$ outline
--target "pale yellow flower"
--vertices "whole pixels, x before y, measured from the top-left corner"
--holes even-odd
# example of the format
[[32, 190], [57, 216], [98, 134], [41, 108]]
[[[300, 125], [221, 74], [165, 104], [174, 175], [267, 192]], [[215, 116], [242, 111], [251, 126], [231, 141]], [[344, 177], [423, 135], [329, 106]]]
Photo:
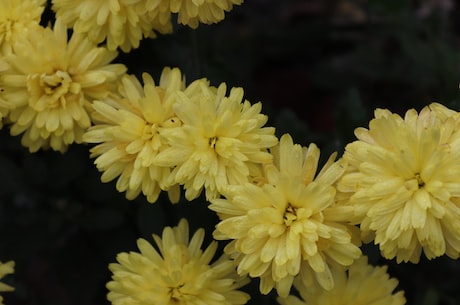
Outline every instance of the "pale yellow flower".
[[445, 254], [452, 258], [459, 258], [460, 249], [460, 115], [439, 104], [432, 104], [421, 110], [419, 114], [413, 109], [406, 112], [404, 118], [387, 110], [379, 109], [375, 110], [375, 118], [370, 121], [369, 129], [357, 128], [355, 134], [358, 140], [346, 146], [344, 158], [349, 164], [349, 170], [337, 185], [339, 190], [350, 195], [349, 204], [355, 208], [355, 222], [359, 223], [365, 242], [375, 238], [375, 243], [379, 245], [382, 255], [389, 259], [396, 258], [397, 262], [419, 262], [422, 248], [427, 258], [431, 259]]
[[174, 110], [177, 116], [184, 124], [178, 129], [163, 129], [159, 132], [167, 141], [170, 147], [162, 151], [156, 156], [154, 163], [161, 166], [175, 167], [171, 174], [171, 181], [184, 185], [186, 199], [191, 200], [199, 196], [204, 187], [207, 199], [218, 197], [220, 191], [228, 185], [245, 183], [249, 180], [251, 164], [271, 162], [271, 156], [266, 149], [277, 144], [277, 139], [274, 135], [274, 127], [263, 127], [267, 120], [267, 116], [260, 114], [261, 108], [261, 102], [251, 105], [248, 100], [243, 100], [243, 90], [239, 88], [232, 88], [230, 94], [226, 97], [226, 84], [221, 84], [218, 88], [210, 87], [206, 81], [202, 79], [194, 82], [188, 86], [184, 92], [178, 92], [178, 101], [174, 106]]
[[[61, 18], [66, 25], [72, 28], [77, 33], [86, 34], [90, 40], [96, 43], [100, 43], [106, 40], [107, 45], [110, 50], [114, 50], [119, 46], [124, 52], [128, 52], [133, 48], [137, 48], [142, 38], [152, 37], [156, 37], [155, 31], [162, 33], [170, 33], [172, 30], [172, 25], [170, 20], [158, 17], [152, 20], [152, 14], [147, 14], [147, 9], [151, 7], [151, 11], [156, 6], [154, 2], [145, 0], [52, 0], [53, 5], [52, 7], [56, 14], [57, 18]], [[146, 2], [153, 2], [147, 6]]]
[[0, 86], [3, 90], [2, 98], [8, 105], [10, 111], [9, 118], [13, 124], [11, 128], [11, 135], [18, 135], [23, 133], [22, 142], [31, 152], [50, 147], [54, 150], [64, 152], [70, 143], [81, 143], [83, 133], [91, 124], [90, 118], [88, 114], [93, 99], [103, 99], [113, 90], [120, 76], [125, 73], [126, 67], [121, 64], [109, 64], [118, 54], [114, 51], [109, 51], [103, 47], [98, 47], [81, 35], [75, 34], [67, 42], [67, 28], [57, 19], [54, 29], [48, 28], [39, 28], [22, 39], [18, 39], [14, 45], [14, 53], [5, 57], [9, 68], [0, 73]]
[[336, 210], [335, 205], [335, 192], [334, 183], [344, 173], [346, 165], [342, 160], [334, 161], [334, 156], [329, 160], [319, 174], [316, 173], [320, 154], [319, 149], [312, 143], [307, 149], [293, 143], [290, 135], [285, 135], [281, 138], [275, 154], [275, 168], [268, 166], [267, 173], [268, 182], [260, 186], [250, 183], [229, 187], [223, 193], [226, 199], [213, 199], [209, 208], [217, 212], [222, 222], [217, 224], [214, 237], [219, 240], [232, 239], [224, 250], [237, 260], [238, 274], [261, 278], [260, 291], [265, 295], [275, 288], [280, 296], [288, 296], [294, 278], [298, 276], [307, 286], [317, 282], [326, 289], [332, 289], [334, 284], [330, 269], [331, 265], [348, 266], [362, 254], [359, 247], [352, 242], [352, 233], [349, 227], [343, 223], [352, 210], [346, 208]]
[[204, 250], [200, 249], [204, 238], [204, 229], [198, 229], [189, 241], [188, 222], [183, 218], [176, 227], [166, 227], [163, 231], [162, 237], [153, 235], [158, 251], [149, 242], [143, 239], [138, 239], [137, 244], [140, 252], [118, 253], [117, 258], [118, 263], [111, 263], [108, 268], [113, 272], [112, 279], [107, 285], [109, 292], [107, 298], [114, 305], [195, 305], [199, 304], [214, 305], [233, 305], [244, 304], [249, 300], [249, 296], [238, 289], [247, 283], [249, 279], [240, 277], [236, 274], [234, 262], [224, 255], [213, 261], [218, 242], [214, 241]]
[[[1, 279], [6, 275], [14, 273], [14, 265], [15, 265], [14, 261], [9, 261], [5, 263], [0, 262], [0, 279]], [[0, 282], [0, 292], [3, 292], [14, 291], [14, 288], [4, 283]], [[3, 298], [0, 294], [0, 305], [3, 305]]]
[[291, 295], [285, 298], [278, 298], [278, 302], [282, 305], [403, 305], [407, 303], [403, 291], [394, 292], [398, 284], [398, 280], [394, 278], [390, 278], [387, 272], [387, 266], [375, 267], [367, 264], [367, 257], [360, 257], [347, 271], [340, 269], [332, 269], [332, 274], [335, 284], [334, 289], [328, 291], [317, 285], [305, 287], [302, 283], [296, 281], [295, 285], [301, 297]]
[[231, 11], [234, 5], [239, 5], [243, 3], [243, 0], [191, 0], [187, 1], [181, 0], [161, 0], [160, 6], [169, 5], [169, 9], [174, 13], [178, 13], [178, 23], [189, 26], [192, 28], [198, 28], [199, 23], [210, 24], [219, 22], [225, 18], [225, 12]]
[[150, 75], [143, 73], [144, 86], [133, 76], [125, 76], [122, 81], [121, 98], [94, 102], [94, 108], [96, 112], [93, 116], [97, 122], [83, 137], [84, 141], [90, 143], [101, 143], [91, 149], [91, 157], [97, 157], [95, 163], [100, 171], [104, 172], [101, 178], [103, 182], [108, 182], [118, 177], [117, 190], [121, 192], [126, 191], [127, 199], [134, 199], [142, 192], [150, 203], [156, 202], [161, 190], [167, 190], [171, 201], [175, 203], [179, 200], [180, 191], [178, 185], [172, 185], [167, 181], [171, 168], [153, 165], [152, 161], [158, 153], [168, 147], [165, 140], [159, 135], [159, 130], [163, 128], [174, 128], [181, 125], [181, 121], [176, 117], [172, 108], [175, 101], [176, 91], [183, 90], [185, 86], [180, 70], [164, 68], [158, 87]]
[[16, 0], [0, 0], [0, 54], [7, 54], [11, 53], [13, 44], [17, 37], [27, 35], [29, 31], [38, 27], [39, 27], [40, 18], [43, 11], [46, 0], [24, 0], [20, 1]]

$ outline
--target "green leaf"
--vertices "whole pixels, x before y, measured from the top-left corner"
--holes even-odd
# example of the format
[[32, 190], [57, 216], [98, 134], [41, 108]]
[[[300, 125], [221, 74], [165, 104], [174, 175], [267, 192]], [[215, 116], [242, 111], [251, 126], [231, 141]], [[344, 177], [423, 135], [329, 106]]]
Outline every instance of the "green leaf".
[[423, 305], [435, 305], [439, 304], [440, 298], [438, 291], [432, 288], [429, 288], [426, 292], [424, 296]]

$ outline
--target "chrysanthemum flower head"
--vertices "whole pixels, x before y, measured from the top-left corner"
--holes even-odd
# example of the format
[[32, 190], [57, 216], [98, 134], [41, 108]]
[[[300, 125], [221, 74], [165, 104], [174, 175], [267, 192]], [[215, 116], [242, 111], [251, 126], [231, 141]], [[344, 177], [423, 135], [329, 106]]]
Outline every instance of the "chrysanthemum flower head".
[[224, 255], [213, 262], [218, 243], [214, 240], [205, 250], [200, 249], [204, 238], [204, 229], [198, 229], [189, 241], [188, 222], [183, 218], [176, 227], [166, 227], [163, 231], [162, 237], [153, 234], [157, 249], [144, 239], [139, 239], [137, 243], [140, 252], [118, 253], [117, 258], [118, 263], [111, 263], [108, 268], [113, 272], [112, 279], [107, 285], [109, 292], [107, 298], [114, 305], [174, 305], [178, 304], [187, 305], [205, 304], [210, 305], [233, 305], [244, 304], [249, 300], [249, 296], [238, 289], [248, 282], [247, 278], [240, 277], [236, 274], [234, 262]]
[[2, 98], [8, 105], [10, 111], [9, 118], [13, 124], [11, 128], [11, 135], [18, 135], [23, 133], [22, 142], [31, 152], [50, 147], [54, 150], [64, 152], [69, 144], [81, 142], [84, 131], [90, 126], [91, 122], [88, 113], [93, 100], [105, 98], [115, 86], [121, 75], [125, 73], [126, 67], [121, 64], [109, 64], [118, 54], [114, 51], [109, 51], [105, 48], [97, 46], [81, 35], [75, 34], [67, 41], [67, 29], [58, 19], [53, 28], [39, 28], [26, 37], [17, 40], [14, 45], [14, 53], [6, 56], [7, 69], [0, 74], [0, 87], [3, 91]]
[[[14, 265], [15, 265], [14, 261], [9, 261], [5, 263], [0, 262], [0, 279], [1, 279], [6, 275], [14, 273]], [[3, 292], [14, 291], [14, 288], [4, 283], [0, 282], [0, 292]], [[0, 294], [0, 305], [3, 305], [3, 298]]]
[[176, 99], [176, 92], [184, 89], [185, 85], [183, 78], [179, 69], [165, 68], [162, 73], [158, 87], [149, 74], [143, 73], [144, 86], [141, 85], [135, 76], [124, 76], [120, 90], [121, 98], [94, 102], [94, 119], [97, 123], [83, 136], [84, 141], [90, 143], [100, 143], [91, 149], [91, 156], [96, 158], [95, 163], [100, 171], [104, 172], [101, 178], [103, 182], [108, 182], [118, 177], [117, 186], [118, 191], [125, 192], [128, 199], [134, 199], [142, 192], [149, 202], [155, 202], [162, 190], [167, 190], [171, 201], [178, 202], [180, 193], [178, 184], [169, 184], [170, 167], [154, 166], [153, 160], [159, 152], [168, 147], [165, 139], [161, 137], [159, 131], [162, 129], [175, 128], [183, 124], [175, 114], [172, 107]]
[[350, 195], [349, 203], [355, 208], [356, 218], [367, 242], [375, 238], [375, 243], [379, 245], [382, 255], [389, 259], [395, 258], [399, 261], [418, 263], [422, 249], [427, 258], [431, 259], [445, 254], [452, 258], [458, 258], [460, 251], [460, 158], [460, 115], [439, 104], [431, 104], [418, 113], [413, 109], [406, 112], [404, 118], [387, 110], [379, 109], [375, 110], [375, 118], [370, 121], [368, 129], [358, 127], [354, 132], [358, 140], [346, 146], [344, 158], [349, 164], [349, 170], [338, 183], [338, 189]]
[[33, 29], [39, 27], [40, 18], [43, 11], [46, 0], [25, 0], [21, 1], [13, 0], [0, 0], [0, 54], [7, 54], [11, 53], [13, 44], [17, 37], [25, 35]]
[[234, 5], [239, 5], [243, 3], [243, 0], [192, 0], [188, 1], [178, 0], [162, 0], [162, 5], [169, 5], [171, 12], [178, 13], [178, 22], [181, 24], [190, 26], [192, 28], [198, 28], [199, 23], [210, 24], [219, 22], [225, 18], [225, 12], [231, 11]]
[[232, 239], [224, 250], [236, 259], [239, 273], [261, 278], [260, 291], [265, 294], [276, 288], [279, 295], [288, 296], [294, 277], [299, 276], [306, 285], [317, 282], [326, 289], [331, 290], [334, 286], [330, 265], [349, 266], [362, 254], [359, 247], [352, 242], [352, 234], [348, 227], [341, 223], [349, 211], [343, 216], [334, 209], [335, 189], [333, 185], [345, 170], [345, 162], [331, 159], [317, 175], [316, 173], [319, 157], [319, 149], [312, 143], [307, 149], [293, 143], [289, 134], [280, 138], [278, 168], [267, 174], [268, 182], [259, 186], [252, 183], [228, 187], [223, 193], [226, 199], [214, 199], [209, 208], [217, 212], [221, 220], [217, 225], [213, 236], [219, 240]]
[[394, 292], [398, 284], [398, 280], [389, 276], [387, 272], [387, 266], [375, 267], [367, 263], [367, 257], [363, 256], [357, 260], [348, 270], [334, 268], [331, 273], [335, 283], [334, 289], [330, 290], [326, 290], [317, 285], [305, 287], [301, 282], [296, 282], [295, 285], [301, 297], [291, 295], [285, 298], [278, 298], [278, 302], [282, 305], [404, 305], [406, 302], [403, 291]]
[[183, 123], [181, 127], [176, 129], [162, 129], [160, 132], [170, 146], [158, 154], [154, 161], [157, 165], [174, 167], [171, 176], [171, 181], [184, 185], [186, 199], [191, 200], [199, 196], [204, 187], [207, 199], [217, 197], [220, 191], [228, 185], [248, 182], [251, 164], [270, 162], [271, 156], [266, 149], [277, 144], [277, 139], [274, 135], [274, 128], [262, 126], [267, 122], [267, 116], [260, 113], [261, 109], [261, 102], [251, 105], [249, 101], [243, 99], [243, 88], [232, 88], [230, 94], [226, 97], [226, 84], [222, 84], [217, 88], [209, 86], [207, 80], [201, 79], [192, 83], [182, 92], [178, 92], [178, 101], [174, 106], [174, 110], [177, 116]]
[[120, 47], [124, 52], [128, 52], [133, 48], [137, 48], [142, 38], [155, 37], [155, 31], [162, 33], [170, 33], [172, 30], [172, 25], [170, 20], [162, 18], [150, 19], [151, 15], [146, 13], [149, 7], [156, 7], [152, 4], [147, 6], [145, 2], [153, 2], [144, 0], [52, 0], [53, 5], [52, 7], [56, 14], [57, 18], [61, 18], [67, 26], [73, 28], [74, 32], [87, 35], [92, 42], [100, 43], [106, 40], [107, 45], [110, 50], [114, 50]]

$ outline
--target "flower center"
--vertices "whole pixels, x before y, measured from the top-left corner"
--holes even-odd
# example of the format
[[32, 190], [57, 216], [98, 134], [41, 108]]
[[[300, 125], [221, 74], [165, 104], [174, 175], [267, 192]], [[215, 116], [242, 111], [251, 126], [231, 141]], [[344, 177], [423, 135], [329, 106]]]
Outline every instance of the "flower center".
[[182, 283], [175, 287], [171, 287], [170, 290], [171, 300], [175, 303], [180, 303], [180, 302], [182, 298], [183, 294], [181, 291], [181, 288], [185, 285]]
[[414, 176], [406, 180], [405, 184], [404, 184], [406, 189], [411, 192], [415, 192], [424, 187], [426, 183], [425, 182], [422, 178], [420, 174], [421, 173], [415, 173]]
[[50, 75], [46, 74], [42, 74], [40, 78], [40, 85], [43, 87], [46, 94], [53, 94], [53, 93], [62, 89], [67, 92], [72, 82], [70, 75], [66, 72], [62, 71], [56, 71], [54, 74]]
[[425, 185], [425, 184], [421, 177], [419, 173], [416, 173], [415, 177], [418, 184], [418, 187], [421, 188]]
[[283, 217], [285, 225], [290, 227], [297, 218], [297, 212], [295, 208], [290, 204], [288, 204], [288, 206], [285, 210]]
[[153, 138], [158, 135], [158, 128], [157, 124], [150, 124], [146, 123], [144, 127], [142, 132], [141, 139], [145, 141]]
[[210, 138], [209, 138], [208, 142], [209, 146], [213, 149], [215, 149], [216, 144], [218, 139], [217, 137], [212, 137]]
[[81, 92], [81, 87], [79, 83], [74, 82], [68, 72], [58, 70], [51, 74], [44, 73], [32, 75], [28, 78], [27, 83], [28, 89], [32, 96], [36, 96], [38, 100], [35, 101], [35, 105], [36, 110], [42, 110], [45, 108], [55, 108], [61, 106], [65, 108], [67, 102], [66, 95], [69, 93], [76, 95]]

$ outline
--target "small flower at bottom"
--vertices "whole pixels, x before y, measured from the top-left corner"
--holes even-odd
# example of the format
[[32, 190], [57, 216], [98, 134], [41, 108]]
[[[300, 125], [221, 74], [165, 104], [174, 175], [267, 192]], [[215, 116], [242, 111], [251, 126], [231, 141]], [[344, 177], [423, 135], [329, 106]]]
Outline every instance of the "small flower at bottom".
[[113, 272], [112, 279], [107, 285], [109, 291], [107, 298], [114, 305], [195, 305], [199, 304], [214, 305], [234, 305], [245, 304], [249, 299], [249, 295], [237, 289], [246, 284], [249, 280], [236, 274], [234, 262], [224, 255], [211, 263], [217, 248], [217, 242], [213, 241], [205, 250], [200, 249], [204, 238], [204, 229], [197, 230], [189, 241], [189, 228], [186, 220], [182, 218], [177, 227], [166, 227], [163, 231], [162, 237], [153, 235], [158, 250], [145, 240], [140, 238], [137, 242], [140, 252], [119, 253], [117, 257], [118, 263], [111, 263], [108, 268]]
[[341, 160], [334, 162], [333, 158], [329, 160], [317, 176], [316, 171], [319, 159], [319, 150], [313, 143], [307, 149], [293, 143], [289, 135], [283, 135], [278, 146], [271, 150], [275, 153], [274, 167], [267, 166], [267, 183], [257, 185], [250, 183], [227, 187], [223, 194], [225, 199], [218, 198], [211, 201], [210, 209], [216, 211], [221, 220], [217, 225], [213, 236], [219, 240], [233, 239], [225, 248], [225, 252], [234, 257], [238, 265], [238, 273], [242, 275], [248, 274], [252, 277], [260, 277], [260, 291], [265, 295], [275, 288], [280, 296], [288, 295], [295, 277], [299, 277], [306, 284], [317, 282], [326, 289], [332, 289], [334, 285], [330, 269], [331, 265], [350, 266], [361, 254], [361, 250], [354, 244], [353, 231], [344, 222], [352, 210], [335, 206], [335, 192], [334, 182], [345, 172], [345, 163]]
[[398, 284], [398, 280], [394, 278], [389, 277], [386, 266], [375, 267], [367, 264], [367, 257], [363, 256], [357, 260], [348, 270], [342, 269], [333, 269], [332, 273], [335, 283], [334, 289], [328, 291], [317, 285], [305, 287], [301, 282], [296, 282], [295, 286], [300, 295], [300, 298], [293, 295], [283, 298], [279, 297], [278, 302], [282, 305], [404, 305], [406, 301], [403, 290], [393, 293]]
[[[0, 279], [2, 279], [5, 275], [14, 273], [14, 265], [15, 265], [14, 261], [9, 261], [5, 263], [0, 262]], [[14, 291], [14, 288], [4, 283], [0, 282], [0, 292], [3, 292]], [[3, 305], [3, 298], [0, 294], [0, 305]]]
[[445, 254], [454, 259], [459, 257], [460, 251], [460, 114], [434, 102], [417, 113], [414, 109], [407, 111], [404, 118], [387, 110], [379, 109], [375, 110], [375, 118], [370, 121], [368, 129], [358, 127], [355, 131], [358, 140], [346, 146], [344, 156], [349, 165], [347, 172], [338, 183], [338, 190], [349, 196], [349, 204], [355, 209], [355, 223], [359, 224], [365, 241], [373, 240], [379, 247], [383, 256], [388, 259], [396, 258], [397, 262], [419, 262], [422, 249], [428, 260]]

